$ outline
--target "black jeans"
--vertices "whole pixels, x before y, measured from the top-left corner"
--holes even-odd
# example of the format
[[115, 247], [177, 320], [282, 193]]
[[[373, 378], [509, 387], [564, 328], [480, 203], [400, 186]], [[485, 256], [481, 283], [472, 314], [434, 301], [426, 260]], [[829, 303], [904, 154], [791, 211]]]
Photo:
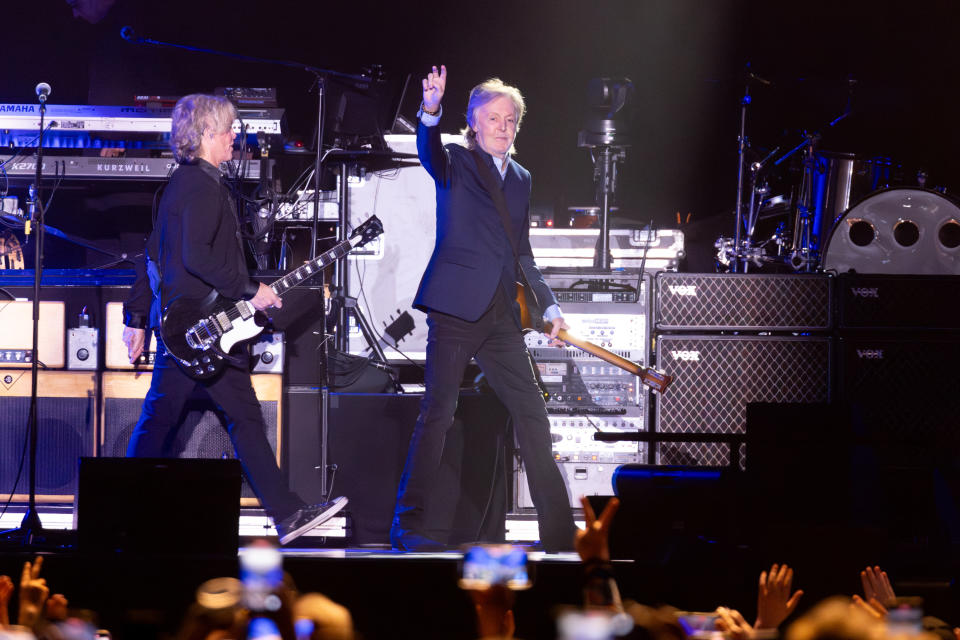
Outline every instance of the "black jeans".
[[425, 505], [437, 476], [446, 434], [452, 426], [458, 399], [460, 382], [469, 360], [475, 357], [492, 388], [511, 415], [521, 455], [528, 474], [531, 495], [538, 514], [541, 541], [549, 549], [572, 549], [575, 527], [565, 485], [553, 456], [549, 424], [543, 398], [540, 393], [510, 300], [499, 288], [491, 305], [479, 321], [471, 322], [436, 312], [428, 313], [428, 335], [425, 382], [426, 389], [399, 485], [392, 530], [393, 538], [408, 530], [423, 535]]
[[278, 466], [265, 434], [266, 430], [259, 403], [254, 392], [249, 373], [229, 365], [214, 378], [203, 381], [193, 380], [180, 369], [158, 338], [157, 354], [149, 391], [144, 400], [142, 412], [128, 444], [127, 457], [169, 457], [168, 449], [176, 434], [185, 404], [198, 385], [202, 387], [221, 411], [228, 417], [227, 427], [230, 438], [248, 481], [269, 516], [277, 523], [304, 506], [304, 502], [290, 490]]

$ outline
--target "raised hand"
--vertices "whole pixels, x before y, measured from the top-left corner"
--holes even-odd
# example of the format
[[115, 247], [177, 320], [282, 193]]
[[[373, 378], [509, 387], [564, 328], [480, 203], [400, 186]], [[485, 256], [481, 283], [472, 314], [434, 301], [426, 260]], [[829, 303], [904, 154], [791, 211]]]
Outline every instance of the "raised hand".
[[881, 570], [879, 566], [867, 567], [860, 574], [864, 595], [866, 601], [876, 600], [885, 606], [896, 597], [888, 576], [886, 572]]
[[791, 595], [793, 571], [787, 564], [781, 565], [773, 564], [769, 572], [762, 572], [759, 579], [757, 617], [754, 627], [758, 629], [775, 629], [792, 613], [803, 594], [803, 590], [798, 590]]
[[858, 609], [865, 613], [873, 619], [883, 621], [887, 615], [887, 611], [883, 605], [875, 598], [870, 598], [868, 602], [855, 593], [852, 597], [852, 602], [851, 607]]
[[5, 575], [0, 575], [0, 630], [10, 625], [9, 614], [9, 603], [14, 590], [14, 584], [10, 577]]
[[27, 627], [34, 627], [40, 620], [49, 592], [45, 579], [39, 577], [43, 561], [43, 556], [37, 556], [34, 563], [25, 562], [21, 576], [19, 600], [18, 624]]
[[577, 531], [574, 542], [575, 548], [583, 561], [594, 560], [600, 560], [605, 562], [610, 560], [609, 541], [609, 531], [610, 525], [620, 503], [619, 499], [613, 496], [609, 499], [599, 519], [596, 516], [586, 496], [581, 496], [581, 503], [584, 509], [585, 523], [585, 529]]
[[755, 631], [737, 610], [723, 607], [718, 607], [716, 611], [718, 617], [715, 623], [718, 630], [722, 632], [733, 640], [752, 640], [755, 636]]
[[68, 599], [62, 594], [53, 594], [47, 601], [45, 607], [45, 617], [51, 621], [62, 621], [66, 620], [68, 613]]
[[439, 73], [436, 66], [432, 66], [432, 71], [428, 73], [427, 77], [422, 79], [423, 95], [423, 107], [425, 111], [434, 112], [438, 109], [444, 93], [447, 75], [446, 66], [440, 65]]

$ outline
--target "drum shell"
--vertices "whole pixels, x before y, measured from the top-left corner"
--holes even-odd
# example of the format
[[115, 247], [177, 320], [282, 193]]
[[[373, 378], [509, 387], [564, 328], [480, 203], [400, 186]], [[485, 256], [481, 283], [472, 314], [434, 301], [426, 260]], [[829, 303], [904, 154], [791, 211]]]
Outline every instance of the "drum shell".
[[[856, 204], [843, 214], [833, 227], [823, 253], [822, 266], [824, 270], [839, 272], [945, 275], [960, 274], [960, 246], [951, 246], [944, 242], [944, 230], [954, 232], [960, 231], [960, 207], [951, 199], [937, 192], [922, 189], [894, 188], [873, 193]], [[916, 240], [907, 245], [897, 237], [900, 230], [910, 230], [912, 224]]]

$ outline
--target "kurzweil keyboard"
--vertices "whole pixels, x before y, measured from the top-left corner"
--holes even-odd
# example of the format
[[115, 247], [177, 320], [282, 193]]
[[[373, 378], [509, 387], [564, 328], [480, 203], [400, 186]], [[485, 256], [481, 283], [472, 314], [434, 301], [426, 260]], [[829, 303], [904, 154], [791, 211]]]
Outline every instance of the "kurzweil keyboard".
[[[112, 158], [69, 156], [45, 156], [43, 164], [43, 177], [48, 180], [70, 179], [135, 180], [164, 180], [179, 166], [172, 158]], [[36, 170], [36, 158], [26, 158], [6, 163], [0, 171], [10, 178], [22, 177], [33, 178]], [[248, 160], [242, 163], [241, 171], [243, 180], [260, 180], [260, 160]], [[237, 161], [231, 161], [227, 174], [235, 176], [237, 172]]]
[[[171, 129], [172, 109], [127, 106], [65, 105], [47, 104], [45, 125], [52, 131], [84, 131], [134, 133], [169, 133]], [[238, 110], [238, 118], [233, 125], [234, 132], [240, 133], [242, 124], [248, 133], [281, 134], [282, 108], [245, 108]], [[39, 104], [0, 104], [0, 129], [38, 132], [40, 119]]]

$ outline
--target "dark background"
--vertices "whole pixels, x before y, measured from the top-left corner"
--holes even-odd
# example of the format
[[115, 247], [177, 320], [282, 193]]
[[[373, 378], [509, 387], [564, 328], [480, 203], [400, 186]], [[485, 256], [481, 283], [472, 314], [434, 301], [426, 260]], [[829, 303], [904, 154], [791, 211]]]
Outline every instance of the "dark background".
[[[524, 90], [529, 109], [517, 142], [518, 160], [534, 172], [534, 211], [547, 214], [593, 203], [592, 168], [587, 151], [577, 148], [577, 133], [584, 125], [587, 81], [601, 75], [630, 77], [636, 88], [632, 101], [633, 144], [621, 173], [619, 199], [625, 217], [676, 227], [676, 211], [732, 235], [737, 163], [736, 149], [745, 64], [774, 85], [753, 85], [747, 132], [758, 154], [794, 147], [805, 131], [821, 131], [823, 150], [887, 156], [906, 167], [908, 177], [920, 166], [930, 172], [930, 185], [953, 188], [960, 174], [954, 118], [958, 100], [957, 1], [919, 0], [907, 3], [852, 1], [773, 2], [758, 0], [573, 0], [506, 2], [311, 2], [238, 0], [234, 2], [120, 0], [97, 25], [75, 18], [64, 0], [38, 0], [19, 4], [7, 15], [0, 102], [32, 102], [37, 81], [53, 85], [52, 103], [130, 104], [137, 92], [178, 95], [228, 85], [278, 87], [294, 135], [311, 137], [315, 105], [311, 76], [300, 71], [130, 43], [120, 40], [120, 26], [131, 24], [139, 36], [285, 60], [356, 73], [366, 64], [381, 63], [392, 83], [413, 72], [417, 81], [432, 64], [445, 63], [450, 71], [443, 130], [458, 131], [469, 88], [494, 74]], [[789, 190], [800, 178], [787, 162], [774, 178], [774, 190]], [[829, 130], [825, 124], [845, 111], [852, 80], [852, 115]], [[412, 119], [417, 100], [408, 101], [405, 114]]]

